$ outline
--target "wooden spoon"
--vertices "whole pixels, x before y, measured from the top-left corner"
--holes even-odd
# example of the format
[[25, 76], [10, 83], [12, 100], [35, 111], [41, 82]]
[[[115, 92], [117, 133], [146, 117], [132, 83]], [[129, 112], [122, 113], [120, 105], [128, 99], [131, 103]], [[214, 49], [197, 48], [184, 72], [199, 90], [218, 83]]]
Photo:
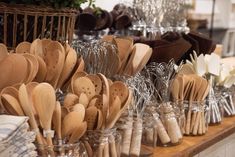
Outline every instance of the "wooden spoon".
[[59, 100], [58, 102], [57, 100], [56, 105], [53, 115], [52, 120], [54, 128], [54, 129], [56, 132], [57, 138], [60, 143], [60, 140], [62, 140], [61, 129], [61, 106]]
[[117, 37], [113, 39], [115, 43], [117, 46], [118, 50], [118, 54], [121, 61], [125, 61], [125, 60], [128, 56], [133, 46], [133, 39], [132, 39], [128, 37]]
[[95, 129], [97, 130], [101, 129], [101, 128], [103, 125], [104, 119], [102, 111], [99, 109], [97, 109], [97, 120], [96, 124], [97, 124]]
[[76, 103], [78, 104], [75, 104], [72, 108], [73, 111], [80, 112], [80, 113], [84, 120], [85, 114], [85, 108], [82, 104]]
[[110, 114], [107, 119], [106, 128], [112, 128], [116, 122], [116, 119], [119, 119], [115, 116], [118, 116], [121, 108], [121, 104], [122, 104], [120, 99], [117, 95], [112, 103], [111, 107], [110, 108]]
[[37, 82], [28, 82], [30, 83], [26, 84], [26, 88], [27, 90], [29, 103], [32, 107], [32, 111], [38, 124], [40, 123], [39, 120], [38, 113], [36, 111], [35, 104], [33, 103], [32, 92], [35, 87], [40, 83]]
[[88, 130], [92, 130], [95, 129], [97, 121], [97, 113], [98, 115], [97, 108], [94, 106], [90, 106], [92, 107], [88, 107], [86, 110], [85, 116], [85, 120], [87, 123], [87, 128]]
[[40, 39], [35, 39], [31, 44], [29, 53], [30, 52], [31, 54], [35, 54], [35, 55], [39, 56], [44, 59], [44, 54], [42, 42]]
[[[112, 112], [116, 114], [114, 116], [113, 114], [111, 118], [111, 114], [106, 125], [106, 128], [112, 128], [115, 124], [116, 122], [127, 108], [130, 104], [132, 100], [132, 93], [130, 89], [129, 91], [128, 97], [124, 105], [120, 108], [119, 112], [117, 112], [118, 108], [119, 107], [115, 107], [111, 110], [113, 110]], [[116, 102], [114, 102], [118, 104], [119, 102], [118, 97], [116, 101], [115, 99]]]
[[95, 75], [90, 74], [85, 77], [88, 77], [90, 79], [95, 86], [95, 89], [96, 95], [99, 95], [102, 89], [102, 82], [100, 78], [96, 75]]
[[74, 129], [70, 138], [69, 141], [70, 144], [77, 142], [85, 133], [87, 129], [87, 122], [82, 122], [79, 126]]
[[98, 73], [98, 75], [101, 79], [103, 87], [102, 85], [102, 93], [103, 91], [102, 95], [103, 105], [103, 109], [102, 111], [104, 120], [103, 124], [103, 128], [105, 127], [106, 119], [109, 115], [109, 105], [110, 99], [109, 101], [110, 97], [110, 90], [107, 78], [102, 74], [100, 73]]
[[71, 48], [70, 49], [66, 57], [63, 69], [60, 76], [57, 87], [59, 88], [63, 87], [62, 86], [69, 77], [71, 74], [77, 62], [77, 55], [75, 50]]
[[26, 83], [33, 81], [36, 76], [38, 72], [39, 68], [39, 64], [37, 59], [36, 56], [32, 55], [33, 54], [25, 53], [27, 54], [23, 54], [23, 55], [29, 63], [28, 66], [30, 63], [30, 67], [29, 65], [28, 67], [30, 71], [28, 78], [25, 82], [28, 82]]
[[89, 100], [86, 94], [85, 93], [81, 93], [79, 97], [79, 103], [83, 105], [85, 108], [88, 106], [89, 102]]
[[66, 107], [68, 109], [75, 105], [75, 104], [79, 102], [79, 97], [76, 95], [72, 93], [69, 93], [65, 96], [64, 101], [64, 107]]
[[116, 98], [117, 95], [120, 98], [122, 106], [123, 104], [124, 106], [124, 102], [125, 103], [127, 99], [129, 94], [129, 90], [128, 89], [124, 83], [120, 81], [116, 81], [111, 85], [110, 90], [110, 99], [112, 103]]
[[5, 59], [0, 62], [0, 73], [4, 74], [5, 75], [0, 75], [0, 90], [7, 86], [9, 86], [18, 83], [22, 83], [25, 79], [27, 76], [27, 61], [22, 55], [18, 54], [9, 54]]
[[17, 53], [23, 54], [24, 53], [30, 53], [30, 51], [31, 43], [26, 41], [19, 43], [16, 48], [15, 51]]
[[[44, 60], [46, 64], [47, 68], [47, 73], [46, 78], [45, 80], [50, 83], [55, 84], [55, 80], [53, 80], [58, 74], [58, 67], [61, 65], [59, 65], [62, 61], [61, 62], [62, 56], [61, 57], [62, 52], [60, 50], [56, 49], [52, 51], [47, 51], [45, 55], [45, 59]], [[62, 64], [63, 66], [63, 63]]]
[[62, 124], [62, 138], [64, 139], [66, 137], [71, 135], [77, 126], [78, 126], [83, 122], [84, 118], [84, 116], [85, 114], [81, 112], [85, 112], [81, 110], [80, 112], [74, 111], [68, 113], [64, 118]]
[[7, 48], [4, 44], [0, 43], [0, 62], [8, 56], [8, 52]]
[[90, 101], [92, 97], [94, 97], [96, 93], [95, 92], [95, 87], [91, 80], [89, 78], [85, 77], [81, 77], [77, 78], [74, 82], [73, 86], [74, 92], [75, 94], [80, 95], [81, 93], [85, 93]]
[[23, 116], [25, 115], [17, 99], [12, 96], [8, 94], [5, 94], [1, 95], [1, 97], [3, 106], [8, 113], [11, 114], [18, 116]]
[[153, 52], [152, 48], [148, 48], [150, 49], [146, 52], [145, 56], [144, 56], [136, 69], [134, 69], [134, 73], [132, 74], [136, 74], [136, 73], [141, 71], [145, 66], [149, 60], [152, 54], [152, 50]]
[[[47, 132], [49, 133], [46, 133], [47, 143], [49, 146], [53, 146], [52, 139], [52, 134], [50, 133], [51, 129], [52, 118], [54, 110], [55, 110], [56, 102], [55, 90], [54, 89], [50, 84], [46, 83], [41, 83], [35, 87], [32, 93], [33, 101], [41, 123], [41, 125], [45, 132]], [[52, 149], [51, 151], [53, 151]]]
[[38, 67], [39, 65], [38, 70], [38, 71], [35, 77], [35, 81], [39, 82], [43, 82], [45, 80], [47, 72], [47, 67], [45, 62], [41, 57], [37, 56], [36, 56], [38, 63]]
[[71, 89], [71, 90], [74, 94], [74, 82], [77, 78], [86, 76], [88, 74], [86, 72], [80, 71], [82, 72], [78, 72], [74, 73], [74, 74], [71, 79], [71, 85], [70, 83]]
[[[29, 117], [29, 123], [31, 127], [31, 129], [35, 131], [36, 135], [36, 138], [39, 145], [44, 145], [43, 139], [42, 136], [38, 130], [38, 126], [35, 119], [34, 115], [32, 111], [32, 107], [29, 103], [27, 91], [25, 84], [22, 84], [19, 89], [19, 98], [21, 106], [25, 114], [25, 115]], [[42, 150], [43, 152], [43, 148], [41, 148]]]

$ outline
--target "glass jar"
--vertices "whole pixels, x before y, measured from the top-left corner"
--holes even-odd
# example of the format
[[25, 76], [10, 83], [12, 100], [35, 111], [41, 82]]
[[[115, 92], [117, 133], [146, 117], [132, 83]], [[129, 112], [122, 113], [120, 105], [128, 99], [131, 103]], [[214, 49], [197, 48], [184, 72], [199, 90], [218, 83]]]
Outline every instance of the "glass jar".
[[[54, 145], [51, 147], [52, 146], [40, 145], [36, 144], [38, 155], [38, 157], [48, 157], [52, 156], [57, 157], [88, 157], [86, 150], [83, 144], [79, 142], [72, 144], [68, 144]], [[53, 152], [51, 151], [52, 149], [53, 151]]]
[[120, 146], [121, 138], [120, 134], [115, 130], [117, 129], [106, 129], [104, 130], [91, 130], [87, 131], [87, 132], [84, 138], [83, 137], [83, 142], [86, 149], [89, 157], [120, 157]]
[[233, 95], [231, 90], [227, 89], [223, 89], [219, 91], [218, 92], [216, 95], [217, 100], [218, 98], [218, 102], [222, 107], [223, 105], [224, 111], [224, 116], [227, 117], [234, 116], [235, 114], [235, 108], [233, 100]]
[[207, 98], [206, 101], [206, 103], [209, 108], [209, 118], [208, 116], [209, 125], [216, 125], [221, 124], [224, 114], [224, 103], [219, 103], [219, 99], [217, 98]]
[[154, 121], [158, 136], [158, 137], [157, 145], [164, 146], [171, 146], [178, 145], [182, 142], [183, 136], [182, 132], [180, 131], [182, 130], [178, 120], [181, 118], [177, 118], [177, 117], [175, 113], [176, 112], [178, 111], [175, 109], [178, 109], [173, 102], [168, 102], [160, 104], [159, 109], [159, 116], [155, 116], [155, 121]]
[[199, 135], [203, 135], [207, 132], [208, 128], [209, 116], [208, 112], [208, 108], [206, 105], [205, 101], [184, 101], [185, 115], [185, 124], [184, 131], [183, 129], [185, 135], [192, 135], [194, 136]]

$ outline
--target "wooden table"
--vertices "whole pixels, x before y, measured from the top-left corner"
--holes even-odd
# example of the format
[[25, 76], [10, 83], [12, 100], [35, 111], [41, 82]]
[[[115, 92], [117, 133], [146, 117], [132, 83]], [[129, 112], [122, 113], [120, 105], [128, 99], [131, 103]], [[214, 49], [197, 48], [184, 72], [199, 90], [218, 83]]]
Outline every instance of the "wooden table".
[[195, 155], [223, 139], [232, 134], [235, 133], [235, 117], [231, 117], [227, 118], [224, 118], [224, 119], [221, 125], [211, 126], [210, 126], [208, 131], [206, 135], [200, 136], [185, 136], [182, 143], [180, 145], [171, 147], [162, 147], [152, 148], [144, 146], [143, 147], [154, 152], [153, 155], [155, 157], [191, 157]]

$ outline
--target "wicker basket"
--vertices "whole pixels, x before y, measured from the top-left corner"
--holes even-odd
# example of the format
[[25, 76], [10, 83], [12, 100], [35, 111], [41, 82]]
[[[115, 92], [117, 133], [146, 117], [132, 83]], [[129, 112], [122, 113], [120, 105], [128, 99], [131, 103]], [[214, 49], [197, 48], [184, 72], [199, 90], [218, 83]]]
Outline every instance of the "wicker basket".
[[37, 38], [44, 38], [44, 37], [62, 41], [68, 41], [69, 43], [72, 41], [74, 29], [76, 18], [80, 11], [73, 9], [67, 9], [69, 8], [57, 10], [49, 7], [35, 6], [28, 5], [10, 4], [0, 3], [0, 43], [4, 43], [10, 48], [15, 48], [17, 44], [23, 41], [27, 41], [31, 42]]

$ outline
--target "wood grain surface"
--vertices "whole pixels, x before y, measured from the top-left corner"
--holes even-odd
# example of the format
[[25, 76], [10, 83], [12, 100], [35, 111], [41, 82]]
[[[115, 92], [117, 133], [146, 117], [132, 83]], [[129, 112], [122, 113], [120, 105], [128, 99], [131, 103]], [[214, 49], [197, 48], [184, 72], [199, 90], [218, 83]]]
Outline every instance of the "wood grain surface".
[[184, 136], [184, 138], [181, 144], [177, 146], [167, 147], [159, 147], [153, 148], [145, 146], [141, 146], [144, 148], [142, 149], [148, 150], [153, 152], [153, 157], [192, 157], [202, 151], [232, 134], [235, 133], [235, 117], [230, 117], [228, 118], [224, 118], [224, 119], [220, 125], [213, 126], [209, 126], [209, 130], [208, 131], [205, 135], [201, 136]]

